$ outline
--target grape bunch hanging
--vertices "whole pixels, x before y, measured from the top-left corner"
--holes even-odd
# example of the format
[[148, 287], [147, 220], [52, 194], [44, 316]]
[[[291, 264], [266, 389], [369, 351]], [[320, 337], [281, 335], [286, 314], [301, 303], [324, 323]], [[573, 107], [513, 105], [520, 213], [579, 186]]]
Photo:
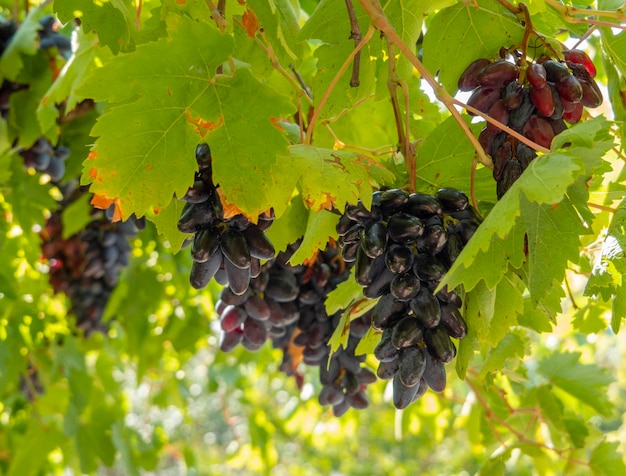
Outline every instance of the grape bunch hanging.
[[343, 247], [344, 259], [355, 262], [355, 279], [364, 289], [365, 296], [379, 299], [372, 311], [372, 326], [382, 332], [382, 338], [374, 353], [380, 363], [377, 372], [378, 378], [393, 379], [393, 403], [399, 409], [404, 408], [424, 394], [428, 388], [441, 393], [446, 385], [445, 365], [456, 356], [456, 348], [451, 338], [462, 339], [467, 334], [467, 326], [459, 310], [462, 304], [460, 296], [446, 288], [434, 293], [443, 277], [480, 224], [480, 219], [463, 192], [447, 188], [438, 190], [435, 196], [419, 193], [409, 194], [399, 188], [373, 193], [371, 210], [367, 210], [362, 203], [347, 207], [337, 226]]
[[[602, 94], [594, 79], [597, 71], [590, 58], [582, 50], [573, 49], [561, 51], [563, 59], [542, 55], [534, 62], [528, 62], [524, 55], [516, 50], [505, 52], [495, 61], [483, 58], [474, 61], [465, 69], [458, 82], [459, 91], [473, 91], [467, 104], [490, 116], [541, 146], [549, 149], [555, 136], [567, 129], [566, 123], [575, 124], [580, 121], [585, 107], [594, 108], [602, 104]], [[486, 153], [490, 155], [494, 163], [493, 175], [497, 183], [497, 197], [501, 198], [536, 156], [536, 151], [491, 123], [487, 124], [478, 138]]]
[[76, 179], [60, 187], [64, 197], [60, 203], [61, 207], [52, 213], [42, 233], [42, 251], [50, 266], [50, 282], [56, 293], [66, 293], [71, 303], [70, 311], [76, 318], [76, 325], [87, 334], [97, 331], [104, 332], [107, 328], [101, 321], [105, 307], [119, 279], [120, 273], [129, 263], [131, 248], [129, 241], [145, 226], [145, 219], [130, 218], [124, 222], [111, 222], [113, 208], [106, 210], [92, 209], [90, 220], [83, 229], [67, 238], [63, 238], [63, 228], [62, 215], [64, 210], [82, 196], [86, 192], [85, 188], [78, 187]]
[[203, 143], [196, 146], [196, 159], [199, 169], [195, 176], [194, 184], [181, 199], [186, 202], [178, 222], [178, 229], [182, 232], [194, 235], [191, 247], [191, 254], [194, 262], [190, 274], [191, 285], [197, 289], [202, 289], [214, 278], [218, 283], [228, 286], [235, 295], [242, 295], [247, 291], [251, 278], [259, 276], [261, 269], [261, 260], [268, 260], [275, 256], [274, 247], [264, 233], [272, 223], [274, 216], [271, 210], [258, 216], [258, 223], [253, 223], [241, 213], [226, 219], [218, 190], [219, 185], [213, 184], [212, 169], [212, 158], [209, 146]]
[[272, 340], [272, 345], [283, 351], [282, 371], [291, 376], [295, 376], [300, 386], [304, 380], [298, 369], [300, 363], [320, 367], [320, 380], [322, 387], [318, 398], [322, 405], [332, 405], [334, 414], [339, 417], [350, 408], [365, 408], [369, 404], [364, 391], [367, 385], [376, 381], [376, 375], [360, 365], [365, 359], [365, 355], [355, 356], [356, 345], [370, 326], [370, 317], [368, 313], [351, 322], [348, 346], [330, 355], [329, 340], [340, 320], [341, 311], [332, 316], [327, 315], [324, 303], [328, 293], [349, 276], [349, 268], [343, 260], [336, 245], [330, 245], [319, 253], [308, 265], [291, 266], [288, 261], [300, 244], [296, 243], [273, 259], [264, 264], [259, 276], [252, 278], [248, 290], [238, 297], [229, 287], [223, 289], [216, 307], [224, 334], [221, 344], [221, 351], [230, 351], [240, 343], [249, 350], [257, 350], [268, 340]]

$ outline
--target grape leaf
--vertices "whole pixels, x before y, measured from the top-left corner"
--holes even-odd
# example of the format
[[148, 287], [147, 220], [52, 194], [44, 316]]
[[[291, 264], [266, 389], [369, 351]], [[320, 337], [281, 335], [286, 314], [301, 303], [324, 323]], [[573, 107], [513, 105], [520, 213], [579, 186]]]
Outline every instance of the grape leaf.
[[110, 104], [94, 128], [93, 135], [100, 136], [83, 173], [83, 182], [92, 184], [91, 189], [95, 194], [118, 199], [123, 219], [134, 212], [139, 216], [151, 211], [156, 214], [169, 204], [172, 195], [183, 196], [192, 181], [197, 167], [193, 158], [196, 143], [205, 140], [210, 142], [213, 155], [213, 176], [228, 203], [234, 204], [247, 215], [254, 217], [273, 206], [278, 214], [284, 211], [291, 196], [294, 184], [276, 183], [270, 169], [279, 154], [285, 155], [287, 142], [281, 131], [274, 127], [272, 120], [293, 108], [284, 97], [259, 82], [245, 69], [237, 69], [232, 76], [213, 76], [215, 69], [228, 58], [232, 45], [230, 37], [221, 35], [213, 26], [182, 17], [169, 19], [171, 38], [139, 46], [135, 52], [116, 57], [90, 77], [78, 92], [84, 96], [122, 104]]
[[[42, 129], [46, 130], [52, 128], [59, 115], [58, 104], [64, 104], [64, 113], [66, 114], [72, 111], [79, 101], [79, 99], [74, 92], [75, 87], [82, 83], [89, 70], [93, 65], [94, 58], [96, 54], [98, 42], [95, 36], [78, 33], [78, 49], [74, 54], [71, 61], [68, 61], [63, 67], [48, 90], [42, 98], [37, 108], [37, 116]], [[102, 51], [98, 51], [99, 56], [103, 56]]]
[[63, 227], [62, 234], [63, 239], [66, 239], [84, 229], [85, 229], [87, 224], [91, 222], [91, 214], [93, 211], [93, 207], [89, 204], [90, 197], [88, 194], [84, 194], [63, 209], [61, 218]]
[[[417, 153], [417, 164], [416, 173], [418, 190], [425, 193], [432, 193], [442, 187], [450, 187], [468, 191], [470, 190], [472, 178], [472, 164], [475, 152], [469, 140], [453, 117], [449, 117], [439, 124], [433, 132], [424, 140]], [[495, 202], [496, 198], [491, 170], [481, 166], [476, 172], [474, 178], [474, 192], [479, 200]], [[482, 128], [483, 124], [473, 126], [476, 131]], [[465, 115], [464, 120], [469, 124], [471, 118]]]
[[502, 339], [498, 343], [488, 354], [479, 374], [483, 379], [490, 371], [497, 371], [501, 370], [508, 359], [515, 358], [522, 358], [525, 354], [525, 346], [523, 340], [516, 334], [509, 333]]
[[611, 442], [603, 441], [594, 448], [591, 454], [589, 465], [595, 476], [620, 476], [626, 473], [626, 465], [623, 459], [622, 453], [618, 450], [619, 442]]
[[[520, 205], [522, 192], [529, 200], [540, 203], [557, 203], [561, 200], [566, 189], [573, 181], [582, 168], [580, 162], [565, 154], [555, 152], [544, 156], [539, 160], [534, 160], [504, 196], [494, 207], [465, 247], [440, 284], [439, 289], [446, 285], [453, 288], [464, 282], [466, 291], [470, 291], [477, 282], [482, 279], [483, 273], [489, 275], [488, 267], [494, 265], [490, 259], [490, 249], [494, 244], [494, 237], [507, 238], [514, 227], [516, 219], [521, 213]], [[519, 240], [509, 240], [504, 246], [512, 260], [518, 262], [520, 255]], [[519, 229], [511, 234], [519, 237]], [[478, 256], [487, 258], [478, 260]]]
[[150, 212], [147, 213], [147, 217], [155, 224], [159, 234], [170, 243], [173, 252], [176, 253], [180, 250], [185, 240], [188, 235], [182, 233], [178, 230], [177, 223], [180, 216], [185, 205], [184, 201], [174, 199], [163, 209], [157, 214]]
[[294, 243], [304, 235], [306, 231], [308, 218], [311, 211], [307, 210], [299, 196], [295, 196], [290, 203], [286, 211], [280, 216], [275, 219], [271, 227], [266, 231], [266, 235], [274, 246], [277, 252], [286, 250], [288, 246]]
[[[424, 54], [423, 62], [427, 69], [433, 73], [438, 73], [439, 81], [448, 91], [453, 92], [457, 90], [457, 82], [462, 73], [471, 62], [478, 58], [495, 57], [502, 46], [509, 47], [520, 43], [523, 35], [523, 28], [518, 20], [493, 2], [481, 0], [477, 10], [472, 4], [458, 3], [437, 13], [431, 21], [423, 42]], [[454, 61], [449, 60], [454, 57]]]
[[39, 7], [32, 9], [26, 16], [15, 33], [11, 38], [0, 58], [0, 78], [6, 78], [10, 80], [15, 81], [24, 66], [22, 55], [36, 55], [38, 48], [38, 30], [42, 28], [37, 21], [44, 15], [42, 9]]
[[352, 305], [345, 309], [337, 326], [329, 339], [328, 344], [330, 348], [331, 354], [337, 351], [342, 345], [345, 350], [347, 347], [350, 334], [349, 330], [351, 320], [359, 317], [374, 307], [378, 301], [378, 299], [371, 299], [363, 298], [352, 303]]
[[380, 341], [382, 336], [381, 332], [376, 330], [372, 327], [370, 327], [365, 335], [361, 339], [357, 345], [355, 349], [355, 355], [368, 355], [373, 354], [376, 347]]
[[568, 261], [577, 262], [579, 253], [579, 235], [590, 232], [582, 223], [576, 212], [569, 202], [564, 200], [555, 206], [551, 205], [533, 203], [522, 197], [520, 203], [524, 224], [527, 231], [528, 242], [529, 280], [528, 285], [532, 298], [540, 302], [554, 281], [561, 283], [564, 276]]
[[311, 212], [308, 217], [307, 228], [301, 243], [297, 250], [289, 260], [290, 264], [295, 265], [304, 263], [310, 258], [319, 250], [324, 249], [330, 238], [337, 239], [335, 227], [337, 219], [336, 215], [325, 210], [317, 212]]
[[297, 44], [296, 39], [299, 32], [299, 27], [297, 15], [292, 5], [288, 0], [275, 0], [273, 3], [262, 0], [248, 0], [247, 4], [255, 13], [268, 40], [272, 45], [281, 63], [288, 64], [298, 60], [298, 54], [292, 50]]
[[293, 183], [298, 183], [302, 198], [307, 207], [315, 211], [335, 207], [342, 210], [347, 203], [355, 204], [360, 197], [366, 207], [370, 207], [372, 187], [378, 185], [378, 180], [391, 181], [392, 175], [382, 165], [364, 156], [351, 152], [326, 149], [304, 145], [295, 145], [290, 147], [291, 156], [279, 157], [279, 162], [274, 169], [275, 174], [280, 174], [291, 179]]
[[594, 364], [584, 364], [580, 362], [580, 352], [558, 352], [539, 361], [538, 371], [543, 375], [553, 384], [579, 400], [593, 408], [602, 415], [610, 415], [613, 405], [607, 396], [607, 387], [614, 379], [598, 366]]
[[121, 50], [126, 50], [129, 46], [131, 39], [131, 34], [135, 29], [135, 18], [130, 9], [131, 2], [127, 0], [114, 0], [103, 2], [96, 0], [55, 0], [53, 8], [58, 17], [64, 23], [70, 22], [75, 18], [80, 17], [82, 27], [84, 32], [96, 31], [101, 44], [109, 47], [115, 55]]
[[363, 288], [356, 283], [354, 276], [354, 269], [352, 269], [348, 278], [348, 279], [340, 283], [335, 289], [328, 293], [325, 302], [326, 311], [328, 315], [332, 315], [342, 309], [346, 309], [350, 304], [362, 296]]

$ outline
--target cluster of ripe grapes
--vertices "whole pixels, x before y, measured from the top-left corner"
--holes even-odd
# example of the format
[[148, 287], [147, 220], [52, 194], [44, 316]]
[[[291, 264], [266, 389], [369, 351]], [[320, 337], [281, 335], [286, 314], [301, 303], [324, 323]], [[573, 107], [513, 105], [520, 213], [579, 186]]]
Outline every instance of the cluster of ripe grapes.
[[[483, 58], [472, 62], [458, 80], [458, 88], [462, 91], [473, 91], [467, 104], [488, 115], [545, 148], [550, 148], [553, 138], [567, 128], [566, 122], [572, 125], [580, 121], [584, 107], [597, 108], [602, 102], [602, 94], [594, 79], [596, 71], [592, 61], [582, 50], [562, 50], [563, 60], [542, 55], [534, 62], [527, 62], [519, 51], [505, 52], [495, 61]], [[492, 124], [488, 123], [479, 135], [479, 141], [494, 163], [493, 175], [497, 182], [497, 195], [499, 200], [536, 156], [534, 150]]]
[[343, 256], [346, 261], [354, 261], [356, 282], [363, 287], [365, 296], [379, 299], [372, 311], [371, 318], [372, 326], [382, 332], [382, 338], [374, 352], [380, 363], [376, 374], [383, 379], [393, 379], [393, 402], [398, 409], [404, 408], [424, 394], [428, 387], [440, 393], [446, 386], [446, 375], [444, 365], [456, 356], [456, 348], [451, 338], [461, 339], [467, 334], [466, 324], [459, 311], [462, 301], [456, 293], [445, 288], [433, 294], [441, 280], [479, 225], [480, 220], [463, 192], [448, 188], [439, 190], [434, 196], [420, 193], [409, 194], [399, 188], [373, 193], [371, 210], [367, 210], [362, 203], [348, 207], [336, 226], [343, 248]]
[[55, 183], [61, 181], [64, 177], [66, 168], [65, 161], [70, 155], [70, 149], [61, 145], [55, 147], [44, 137], [40, 137], [30, 148], [20, 151], [20, 155], [23, 157], [25, 165], [50, 176], [50, 180]]
[[252, 223], [248, 218], [241, 214], [226, 219], [218, 191], [218, 185], [213, 184], [211, 151], [207, 144], [199, 144], [196, 148], [196, 159], [199, 169], [195, 176], [194, 184], [181, 199], [186, 202], [178, 222], [178, 228], [182, 233], [194, 234], [191, 249], [191, 255], [194, 261], [190, 275], [191, 285], [197, 289], [203, 289], [213, 277], [219, 283], [228, 287], [236, 295], [243, 295], [248, 289], [251, 278], [259, 276], [261, 272], [261, 260], [268, 260], [275, 257], [274, 247], [264, 233], [272, 223], [274, 218], [273, 211], [266, 212], [258, 216], [258, 223]]
[[124, 222], [111, 223], [112, 209], [106, 211], [93, 209], [91, 215], [91, 221], [80, 231], [69, 237], [63, 238], [62, 211], [86, 192], [85, 188], [77, 186], [76, 180], [60, 186], [64, 196], [60, 208], [52, 213], [42, 233], [42, 254], [48, 261], [50, 268], [49, 278], [55, 292], [66, 294], [71, 302], [70, 312], [76, 317], [77, 326], [87, 334], [97, 331], [105, 331], [106, 327], [101, 322], [103, 312], [111, 294], [118, 281], [121, 271], [128, 265], [131, 249], [130, 241], [145, 224], [145, 219], [138, 220], [133, 217]]
[[328, 342], [339, 321], [341, 312], [329, 317], [324, 304], [327, 294], [349, 277], [349, 268], [345, 264], [336, 246], [330, 245], [318, 253], [314, 260], [307, 265], [292, 266], [287, 262], [300, 244], [294, 244], [263, 265], [259, 275], [251, 279], [249, 289], [239, 296], [225, 287], [216, 306], [224, 334], [221, 344], [221, 351], [230, 351], [240, 343], [249, 350], [257, 350], [269, 339], [275, 348], [283, 350], [282, 371], [289, 375], [294, 375], [301, 386], [303, 377], [298, 368], [300, 363], [320, 367], [320, 380], [323, 386], [318, 399], [322, 405], [332, 405], [334, 414], [339, 417], [350, 408], [365, 408], [368, 404], [364, 391], [367, 385], [376, 380], [375, 374], [360, 366], [366, 356], [355, 356], [355, 347], [370, 325], [369, 314], [352, 322], [348, 347], [337, 351], [331, 357]]

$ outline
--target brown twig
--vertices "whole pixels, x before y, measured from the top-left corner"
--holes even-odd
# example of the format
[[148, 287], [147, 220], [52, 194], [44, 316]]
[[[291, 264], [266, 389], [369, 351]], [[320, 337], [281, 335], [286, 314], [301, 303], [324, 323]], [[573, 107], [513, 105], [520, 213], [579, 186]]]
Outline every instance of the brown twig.
[[227, 24], [218, 7], [214, 4], [212, 0], [206, 0], [207, 5], [211, 13], [211, 16], [216, 23], [221, 33], [225, 32]]
[[369, 41], [373, 37], [375, 30], [373, 26], [370, 26], [365, 36], [359, 44], [346, 59], [340, 68], [324, 93], [318, 105], [315, 109], [314, 113], [309, 123], [305, 140], [305, 144], [310, 144], [315, 124], [320, 115], [324, 105], [329, 98], [332, 91], [336, 86], [339, 80], [346, 70], [356, 55]]
[[[357, 19], [352, 0], [345, 0], [351, 25], [351, 34], [349, 38], [354, 40], [355, 44], [355, 48], [357, 48], [362, 39], [361, 31]], [[360, 84], [360, 63], [361, 53], [360, 49], [354, 57], [352, 74], [350, 82], [350, 87], [358, 87]]]
[[626, 15], [621, 8], [619, 9], [611, 11], [593, 10], [581, 9], [564, 5], [554, 0], [545, 0], [545, 3], [549, 5], [560, 13], [566, 21], [574, 23], [584, 23], [603, 24], [610, 27], [618, 27], [617, 25], [606, 22], [599, 22], [586, 18], [582, 19], [574, 18], [575, 16], [579, 16], [590, 17], [588, 16], [611, 18], [619, 22], [626, 22]]
[[587, 206], [591, 208], [593, 208], [612, 213], [617, 213], [617, 209], [616, 209], [606, 206], [590, 202], [587, 202]]
[[141, 15], [143, 0], [139, 0], [137, 1], [135, 22], [137, 30], [139, 30], [141, 26]]
[[436, 81], [433, 75], [426, 69], [421, 61], [417, 57], [412, 49], [407, 46], [397, 33], [386, 17], [378, 0], [358, 0], [366, 12], [370, 17], [374, 26], [385, 34], [386, 38], [390, 41], [395, 44], [433, 89], [436, 96], [446, 107], [457, 122], [474, 147], [477, 153], [477, 160], [486, 167], [493, 169], [493, 162], [490, 156], [487, 155], [477, 139], [454, 105], [454, 99], [446, 89]]

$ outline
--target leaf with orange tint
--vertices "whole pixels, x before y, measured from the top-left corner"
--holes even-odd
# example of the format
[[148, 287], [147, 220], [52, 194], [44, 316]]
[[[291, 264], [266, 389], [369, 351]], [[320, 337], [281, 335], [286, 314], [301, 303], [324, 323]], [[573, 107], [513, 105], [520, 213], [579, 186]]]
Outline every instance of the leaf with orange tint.
[[246, 32], [246, 35], [254, 39], [259, 28], [259, 23], [258, 19], [253, 11], [247, 8], [242, 17], [242, 23]]
[[115, 206], [112, 221], [115, 222], [122, 220], [122, 211], [121, 211], [119, 199], [117, 198], [112, 199], [103, 195], [98, 194], [94, 194], [92, 198], [91, 203], [94, 207], [105, 210], [109, 208], [113, 203]]
[[[289, 99], [259, 81], [245, 68], [240, 67], [230, 74], [217, 74], [218, 67], [228, 61], [234, 45], [232, 37], [221, 34], [213, 23], [192, 20], [188, 17], [171, 15], [167, 19], [169, 37], [137, 46], [136, 51], [117, 55], [92, 73], [76, 93], [109, 104], [90, 133], [97, 139], [82, 177], [83, 184], [91, 183], [91, 192], [108, 197], [118, 197], [123, 219], [131, 214], [157, 216], [154, 211], [166, 209], [174, 196], [182, 197], [193, 182], [196, 169], [195, 150], [197, 143], [206, 142], [210, 145], [213, 157], [213, 179], [234, 207], [226, 213], [243, 213], [253, 218], [273, 206], [279, 212], [287, 207], [294, 188], [293, 182], [271, 173], [277, 157], [288, 153], [286, 133], [274, 127], [273, 118], [289, 116], [296, 109]], [[178, 242], [179, 236], [165, 237]]]

